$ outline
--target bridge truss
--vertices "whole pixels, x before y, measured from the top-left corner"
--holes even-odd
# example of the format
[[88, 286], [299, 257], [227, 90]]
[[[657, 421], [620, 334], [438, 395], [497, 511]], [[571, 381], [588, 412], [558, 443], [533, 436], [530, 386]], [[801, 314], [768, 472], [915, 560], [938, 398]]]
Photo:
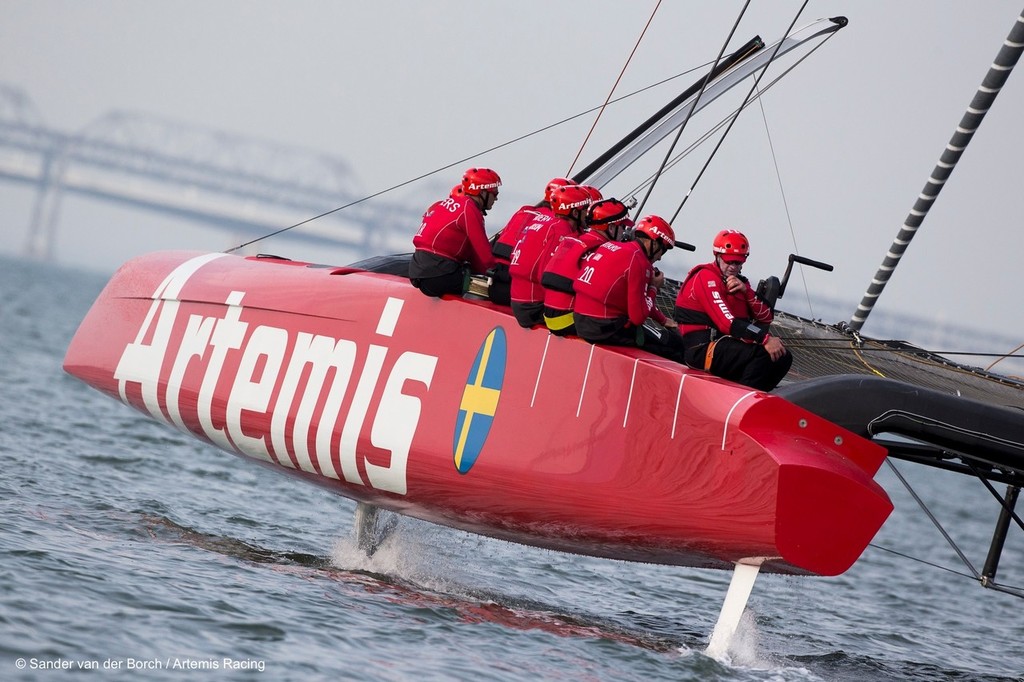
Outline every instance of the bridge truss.
[[362, 257], [385, 252], [408, 250], [412, 233], [419, 224], [422, 207], [409, 207], [375, 198], [370, 202], [359, 202], [354, 173], [344, 160], [333, 156], [215, 130], [195, 127], [145, 114], [117, 111], [104, 115], [79, 132], [67, 133], [48, 127], [25, 92], [0, 83], [0, 179], [32, 185], [38, 190], [24, 249], [25, 255], [52, 260], [56, 242], [62, 199], [67, 192], [182, 217], [252, 239], [347, 205], [346, 209], [288, 232], [290, 237], [345, 248]]

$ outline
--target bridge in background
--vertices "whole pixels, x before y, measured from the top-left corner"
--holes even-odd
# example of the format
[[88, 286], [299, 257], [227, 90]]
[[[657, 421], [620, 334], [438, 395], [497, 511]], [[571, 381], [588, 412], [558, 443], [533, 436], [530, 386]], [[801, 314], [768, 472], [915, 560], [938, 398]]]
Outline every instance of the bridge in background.
[[[46, 126], [25, 92], [0, 84], [0, 179], [36, 187], [37, 195], [23, 252], [28, 256], [50, 260], [55, 252], [62, 196], [71, 193], [178, 216], [253, 239], [362, 199], [355, 191], [354, 174], [343, 159], [214, 130], [195, 128], [147, 115], [118, 112], [107, 114], [78, 133], [65, 133]], [[359, 203], [288, 232], [288, 237], [348, 248], [360, 256], [408, 250], [411, 231], [420, 221], [420, 212], [376, 198], [371, 202]]]

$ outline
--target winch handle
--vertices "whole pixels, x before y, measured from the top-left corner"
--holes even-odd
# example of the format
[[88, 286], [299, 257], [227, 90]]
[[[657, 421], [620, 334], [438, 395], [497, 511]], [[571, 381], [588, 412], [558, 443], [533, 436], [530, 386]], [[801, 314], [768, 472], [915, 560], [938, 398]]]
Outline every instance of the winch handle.
[[783, 296], [791, 274], [793, 263], [799, 263], [827, 271], [833, 271], [834, 267], [830, 264], [814, 260], [794, 254], [790, 254], [788, 260], [787, 268], [779, 288], [778, 298]]
[[789, 261], [811, 266], [820, 269], [827, 271], [833, 271], [834, 269], [832, 265], [822, 262], [814, 260], [794, 254], [790, 254]]

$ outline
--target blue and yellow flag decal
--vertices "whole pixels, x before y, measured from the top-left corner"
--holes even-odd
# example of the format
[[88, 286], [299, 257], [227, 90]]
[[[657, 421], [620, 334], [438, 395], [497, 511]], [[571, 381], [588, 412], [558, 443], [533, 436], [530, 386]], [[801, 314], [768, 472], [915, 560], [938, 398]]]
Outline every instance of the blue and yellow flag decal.
[[483, 448], [495, 416], [505, 373], [507, 350], [506, 334], [501, 327], [496, 327], [488, 335], [479, 349], [467, 379], [454, 432], [453, 446], [454, 462], [457, 472], [466, 474], [474, 464]]

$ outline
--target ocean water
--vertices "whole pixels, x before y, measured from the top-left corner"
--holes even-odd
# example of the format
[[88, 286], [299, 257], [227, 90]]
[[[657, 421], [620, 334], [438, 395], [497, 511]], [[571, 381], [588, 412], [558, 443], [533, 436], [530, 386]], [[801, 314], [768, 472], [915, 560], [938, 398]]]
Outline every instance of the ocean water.
[[[0, 259], [0, 680], [112, 679], [451, 680], [1024, 680], [1024, 600], [981, 588], [890, 469], [884, 466], [878, 477], [897, 509], [855, 567], [836, 579], [760, 575], [729, 653], [719, 661], [704, 654], [729, 582], [730, 573], [599, 560], [528, 548], [406, 519], [371, 559], [357, 550], [352, 539], [353, 502], [228, 455], [150, 420], [62, 373], [64, 348], [104, 281], [96, 275], [10, 259]], [[998, 510], [990, 495], [976, 480], [901, 463], [896, 466], [976, 567], [982, 566]], [[998, 578], [1008, 584], [1024, 585], [1024, 540], [1018, 531], [1007, 542]]]

